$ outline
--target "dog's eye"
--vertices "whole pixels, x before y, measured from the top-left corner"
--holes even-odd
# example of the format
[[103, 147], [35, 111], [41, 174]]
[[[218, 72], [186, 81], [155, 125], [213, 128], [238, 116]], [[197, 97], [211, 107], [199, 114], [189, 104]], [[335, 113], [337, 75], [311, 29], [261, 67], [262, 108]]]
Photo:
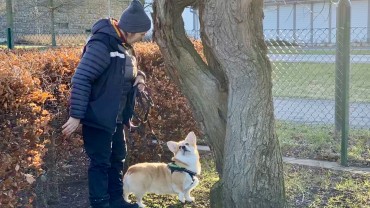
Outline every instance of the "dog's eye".
[[189, 143], [184, 144], [188, 146], [189, 146]]

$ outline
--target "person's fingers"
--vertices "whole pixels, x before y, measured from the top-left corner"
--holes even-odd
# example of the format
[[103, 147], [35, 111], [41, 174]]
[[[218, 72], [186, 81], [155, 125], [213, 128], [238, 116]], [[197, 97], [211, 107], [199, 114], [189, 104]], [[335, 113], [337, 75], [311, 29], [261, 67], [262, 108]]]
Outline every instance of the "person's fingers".
[[69, 129], [69, 132], [73, 133], [77, 128], [79, 126], [74, 125], [71, 125]]
[[66, 135], [67, 136], [68, 136], [72, 133], [78, 128], [79, 124], [75, 123], [69, 123], [66, 125], [65, 126], [62, 131], [62, 133]]
[[141, 84], [139, 84], [138, 87], [139, 91], [144, 91], [145, 87], [145, 85]]
[[70, 117], [67, 122], [61, 127], [64, 128], [72, 124], [73, 122], [71, 119]]
[[133, 85], [134, 86], [136, 86], [138, 82], [136, 79]]
[[64, 130], [65, 135], [66, 134], [70, 134], [69, 133], [71, 130], [71, 126], [67, 126]]
[[68, 123], [70, 122], [66, 122], [62, 127], [62, 133], [63, 133], [67, 132], [67, 128], [68, 129], [70, 124]]
[[63, 129], [62, 133], [67, 136], [68, 136], [68, 129]]
[[70, 122], [66, 122], [62, 127], [64, 129], [69, 123]]
[[141, 83], [144, 84], [145, 82], [145, 80], [143, 76], [139, 75], [138, 75], [135, 80], [133, 86], [137, 86], [136, 85]]
[[140, 79], [136, 78], [134, 82], [133, 86], [137, 86], [135, 85], [139, 84]]

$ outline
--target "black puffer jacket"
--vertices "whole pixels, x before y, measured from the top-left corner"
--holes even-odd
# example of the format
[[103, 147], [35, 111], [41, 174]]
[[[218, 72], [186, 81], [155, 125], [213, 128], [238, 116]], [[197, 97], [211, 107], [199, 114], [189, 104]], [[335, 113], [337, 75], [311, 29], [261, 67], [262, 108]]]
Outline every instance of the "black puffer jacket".
[[124, 48], [122, 45], [122, 41], [118, 36], [109, 19], [101, 19], [92, 27], [92, 36], [87, 44], [83, 55], [72, 79], [72, 87], [70, 103], [70, 116], [81, 119], [82, 124], [105, 130], [111, 133], [115, 133], [116, 121], [119, 109], [120, 102], [127, 100], [123, 97], [128, 95], [132, 88], [132, 82], [124, 82], [124, 75], [126, 58]]

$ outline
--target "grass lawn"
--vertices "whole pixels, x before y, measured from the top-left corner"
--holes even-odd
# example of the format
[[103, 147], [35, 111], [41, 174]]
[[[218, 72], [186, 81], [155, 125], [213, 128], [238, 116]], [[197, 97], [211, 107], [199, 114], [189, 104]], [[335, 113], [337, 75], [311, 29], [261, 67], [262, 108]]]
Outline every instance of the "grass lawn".
[[[276, 129], [283, 155], [291, 157], [316, 159], [334, 161], [338, 161], [340, 158], [340, 146], [341, 140], [334, 139], [333, 126], [297, 124], [286, 122], [276, 122]], [[349, 133], [348, 150], [348, 162], [350, 165], [370, 167], [370, 130], [351, 129]]]
[[308, 207], [312, 208], [323, 207], [331, 208], [338, 207], [370, 207], [370, 174], [365, 175], [353, 174], [343, 172], [326, 170], [326, 169], [311, 168], [295, 165], [284, 164], [285, 179], [286, 195], [289, 207]]
[[[284, 171], [286, 195], [288, 207], [366, 207], [370, 206], [370, 175], [353, 175], [348, 173], [305, 167], [297, 165], [284, 164]], [[144, 198], [144, 202], [148, 207], [157, 208], [169, 207], [174, 208], [192, 207], [193, 208], [206, 208], [210, 207], [209, 195], [210, 189], [214, 183], [218, 181], [218, 176], [215, 170], [215, 166], [211, 156], [202, 156], [202, 173], [200, 179], [200, 184], [192, 193], [196, 200], [194, 203], [183, 205], [177, 201], [177, 196], [169, 195], [163, 195], [147, 194]]]
[[[284, 163], [285, 188], [288, 207], [360, 207], [370, 207], [370, 174], [364, 175], [345, 172], [322, 169]], [[277, 122], [276, 127], [279, 140], [283, 155], [288, 156], [302, 158], [321, 159], [335, 161], [339, 160], [340, 150], [340, 142], [333, 139], [333, 126], [319, 126], [301, 125], [283, 122]], [[147, 194], [144, 198], [145, 202], [148, 207], [158, 208], [163, 207], [181, 208], [185, 207], [192, 208], [206, 208], [210, 207], [209, 195], [212, 185], [219, 180], [211, 154], [206, 155], [201, 155], [202, 171], [200, 178], [200, 185], [192, 192], [196, 202], [183, 205], [178, 201], [177, 196], [171, 195], [164, 195]], [[370, 131], [366, 130], [351, 130], [350, 134], [348, 154], [349, 154], [349, 164], [354, 165], [370, 167]]]
[[[275, 54], [301, 54], [310, 55], [308, 54], [317, 55], [334, 55], [336, 54], [336, 50], [335, 48], [331, 49], [319, 49], [321, 48], [315, 49], [311, 49], [304, 47], [296, 46], [292, 47], [278, 46], [270, 47], [272, 46], [268, 47], [268, 53]], [[351, 51], [351, 55], [370, 55], [370, 50], [360, 49], [352, 49]]]
[[[273, 95], [277, 97], [307, 98], [316, 99], [327, 99], [334, 100], [335, 84], [335, 64], [307, 63], [306, 62], [300, 63], [274, 62], [273, 64]], [[370, 64], [353, 64], [350, 73], [350, 102], [370, 102], [370, 82], [368, 81], [370, 78]]]

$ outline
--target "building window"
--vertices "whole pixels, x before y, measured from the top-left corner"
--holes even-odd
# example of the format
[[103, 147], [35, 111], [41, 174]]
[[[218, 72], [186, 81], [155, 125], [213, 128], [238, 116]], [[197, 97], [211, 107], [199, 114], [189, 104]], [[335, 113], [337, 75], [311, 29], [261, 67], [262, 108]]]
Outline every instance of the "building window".
[[69, 23], [56, 23], [56, 26], [61, 29], [68, 29], [69, 27]]

